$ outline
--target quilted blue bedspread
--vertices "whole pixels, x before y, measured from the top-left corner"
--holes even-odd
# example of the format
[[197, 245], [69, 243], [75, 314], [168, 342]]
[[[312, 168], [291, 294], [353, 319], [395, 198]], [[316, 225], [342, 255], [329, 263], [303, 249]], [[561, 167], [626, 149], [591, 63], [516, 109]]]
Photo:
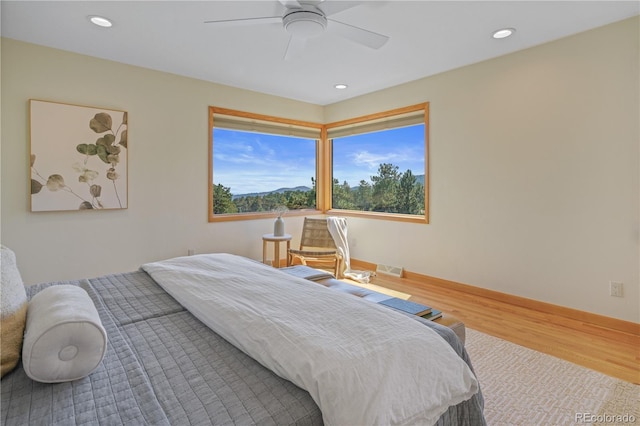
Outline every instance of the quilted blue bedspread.
[[[49, 384], [35, 382], [28, 378], [20, 365], [1, 380], [0, 423], [7, 426], [28, 424], [59, 425], [83, 424], [90, 425], [187, 425], [191, 424], [246, 425], [319, 425], [323, 424], [321, 412], [307, 392], [273, 373], [216, 334], [187, 311], [141, 270], [122, 274], [114, 274], [92, 279], [39, 284], [26, 288], [29, 297], [50, 285], [69, 284], [81, 286], [88, 292], [95, 304], [109, 338], [107, 352], [101, 366], [89, 376], [72, 382]], [[438, 420], [439, 425], [484, 425], [482, 393], [480, 392], [469, 400], [452, 407]], [[466, 351], [452, 331], [430, 321], [420, 321], [433, 328], [470, 364]]]

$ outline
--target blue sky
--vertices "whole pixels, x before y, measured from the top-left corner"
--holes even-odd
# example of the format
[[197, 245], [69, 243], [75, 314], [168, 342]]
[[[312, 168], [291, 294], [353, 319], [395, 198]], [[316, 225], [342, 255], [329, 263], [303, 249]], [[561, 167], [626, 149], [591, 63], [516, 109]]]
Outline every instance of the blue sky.
[[401, 173], [409, 168], [415, 176], [424, 174], [424, 125], [417, 125], [408, 127], [394, 129], [372, 133], [357, 135], [334, 140], [333, 153], [333, 164], [334, 178], [338, 179], [340, 183], [347, 181], [351, 187], [359, 186], [360, 180], [370, 181], [370, 176], [377, 175], [379, 163], [391, 163], [399, 167]]
[[[311, 177], [315, 175], [315, 141], [304, 139], [229, 130], [217, 128], [214, 131], [214, 183], [230, 187], [232, 194], [239, 194], [270, 191], [284, 187], [306, 186], [311, 187]], [[378, 165], [382, 163], [391, 163], [399, 166], [400, 173], [410, 168], [415, 175], [424, 174], [424, 125], [409, 127], [337, 139], [334, 143], [334, 175], [341, 183], [346, 180], [351, 186], [357, 186], [362, 179], [369, 181], [371, 176], [377, 174]]]

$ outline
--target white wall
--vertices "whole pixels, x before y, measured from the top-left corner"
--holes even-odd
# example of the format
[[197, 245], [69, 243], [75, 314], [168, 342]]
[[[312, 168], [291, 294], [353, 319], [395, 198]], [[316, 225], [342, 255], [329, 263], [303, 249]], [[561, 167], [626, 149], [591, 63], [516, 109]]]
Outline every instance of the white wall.
[[[404, 266], [407, 270], [632, 321], [640, 321], [639, 179], [639, 20], [635, 18], [541, 46], [323, 108], [316, 106], [194, 80], [9, 40], [2, 39], [1, 242], [16, 251], [24, 279], [28, 283], [93, 276], [136, 269], [142, 262], [186, 254], [187, 249], [233, 252], [257, 259], [261, 257], [260, 235], [271, 231], [272, 220], [207, 223], [207, 106], [214, 105], [317, 122], [328, 122], [427, 101], [431, 102], [431, 224], [423, 225], [349, 218], [352, 257], [367, 261]], [[128, 110], [130, 119], [129, 180], [129, 209], [121, 211], [53, 213], [28, 213], [28, 98]], [[625, 282], [625, 298], [608, 297], [609, 280]], [[287, 231], [300, 228], [301, 219], [287, 218]]]
[[[431, 224], [425, 226], [399, 223], [381, 224], [371, 233], [369, 221], [350, 220], [350, 233], [357, 238], [354, 256], [371, 262], [404, 266], [407, 270], [636, 322], [640, 320], [639, 263], [639, 178], [639, 20], [635, 18], [551, 43], [330, 106], [324, 110], [328, 122], [429, 100], [431, 121], [430, 140]], [[609, 297], [609, 281], [624, 282], [625, 298]]]
[[[262, 234], [273, 231], [273, 219], [222, 223], [208, 223], [208, 106], [212, 105], [321, 123], [323, 110], [318, 106], [148, 70], [2, 38], [2, 135], [1, 231], [2, 243], [15, 251], [25, 283], [98, 276], [110, 272], [135, 270], [144, 262], [187, 254], [188, 248], [195, 248], [196, 252], [227, 251], [258, 259], [262, 257]], [[29, 213], [29, 171], [28, 102], [29, 98], [125, 110], [129, 113], [128, 183], [129, 208], [125, 210]]]

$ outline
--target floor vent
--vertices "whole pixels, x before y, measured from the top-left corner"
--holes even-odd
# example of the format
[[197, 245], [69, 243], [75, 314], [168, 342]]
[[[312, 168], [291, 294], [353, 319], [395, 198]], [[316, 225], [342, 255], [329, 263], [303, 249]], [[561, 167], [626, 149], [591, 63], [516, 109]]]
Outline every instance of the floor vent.
[[376, 268], [376, 273], [381, 273], [399, 277], [399, 278], [403, 276], [403, 269], [402, 267], [386, 265], [378, 264]]

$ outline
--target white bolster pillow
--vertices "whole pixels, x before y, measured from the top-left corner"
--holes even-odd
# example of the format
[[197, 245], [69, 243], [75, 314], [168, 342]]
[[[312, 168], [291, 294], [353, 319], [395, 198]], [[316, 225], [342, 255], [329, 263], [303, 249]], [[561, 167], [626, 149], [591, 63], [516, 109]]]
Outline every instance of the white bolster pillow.
[[91, 374], [101, 363], [105, 353], [107, 344], [107, 334], [103, 327], [98, 313], [93, 302], [85, 290], [77, 286], [69, 285], [54, 285], [43, 290], [33, 296], [28, 307], [22, 355], [23, 366], [26, 373], [32, 380], [48, 383], [55, 383], [76, 380]]

